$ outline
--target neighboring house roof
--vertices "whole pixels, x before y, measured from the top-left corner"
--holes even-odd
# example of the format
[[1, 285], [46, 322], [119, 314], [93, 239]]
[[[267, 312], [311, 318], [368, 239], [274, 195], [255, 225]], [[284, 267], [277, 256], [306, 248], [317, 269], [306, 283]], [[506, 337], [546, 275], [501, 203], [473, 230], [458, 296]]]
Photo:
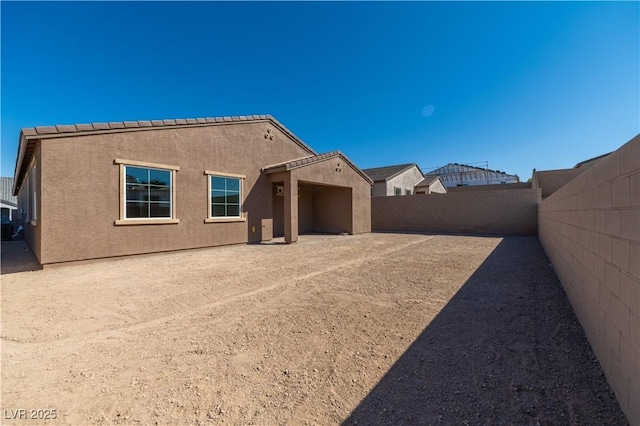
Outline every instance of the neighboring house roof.
[[155, 130], [168, 128], [195, 127], [251, 122], [268, 121], [289, 137], [297, 144], [312, 155], [318, 154], [283, 125], [270, 115], [248, 115], [244, 116], [233, 116], [179, 119], [145, 120], [133, 121], [103, 122], [88, 124], [81, 124], [46, 126], [38, 126], [31, 128], [22, 128], [20, 135], [20, 143], [14, 175], [15, 179], [12, 192], [15, 196], [33, 154], [34, 144], [28, 142], [38, 140], [60, 137], [82, 136], [90, 134], [117, 133], [121, 132]]
[[444, 185], [440, 177], [441, 176], [428, 176], [417, 184], [416, 183], [415, 187], [427, 187], [431, 185], [433, 183], [438, 180], [440, 180], [444, 187]]
[[612, 153], [610, 151], [609, 153], [603, 154], [599, 156], [577, 163], [574, 167], [575, 168], [579, 168], [589, 166]]
[[326, 153], [302, 158], [266, 166], [262, 170], [268, 173], [268, 174], [291, 170], [334, 158], [339, 157], [346, 163], [348, 164], [366, 180], [370, 183], [374, 183], [371, 179], [342, 153], [339, 150]]
[[17, 206], [17, 197], [13, 195], [13, 190], [14, 178], [10, 177], [0, 177], [0, 201], [6, 204], [10, 205]]
[[369, 176], [373, 182], [386, 181], [406, 171], [415, 166], [420, 172], [422, 175], [422, 172], [419, 167], [416, 163], [408, 163], [404, 164], [365, 169], [362, 170], [365, 174]]
[[439, 168], [435, 169], [431, 171], [426, 174], [427, 176], [436, 175], [441, 175], [457, 173], [469, 171], [487, 172], [491, 172], [515, 177], [517, 175], [512, 175], [505, 172], [499, 170], [487, 169], [463, 164], [455, 163], [448, 163], [448, 164]]

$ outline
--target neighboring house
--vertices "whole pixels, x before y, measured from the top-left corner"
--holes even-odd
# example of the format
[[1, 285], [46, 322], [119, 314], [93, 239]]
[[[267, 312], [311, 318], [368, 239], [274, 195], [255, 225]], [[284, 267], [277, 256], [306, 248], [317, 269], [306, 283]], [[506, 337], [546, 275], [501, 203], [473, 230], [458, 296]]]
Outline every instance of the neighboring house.
[[412, 195], [414, 192], [415, 185], [424, 180], [424, 175], [418, 166], [414, 163], [404, 164], [374, 168], [364, 169], [363, 172], [368, 175], [374, 183], [372, 191], [372, 196]]
[[455, 163], [451, 163], [431, 171], [424, 176], [428, 177], [439, 176], [447, 188], [459, 186], [487, 185], [500, 184], [519, 183], [519, 177], [516, 175], [511, 175], [498, 170], [485, 169], [467, 165]]
[[538, 188], [542, 189], [542, 199], [546, 198], [568, 183], [576, 177], [601, 160], [608, 156], [611, 153], [607, 153], [578, 163], [572, 169], [561, 169], [541, 171], [533, 170], [532, 177], [532, 188]]
[[319, 155], [270, 115], [234, 117], [160, 120], [84, 124], [28, 128], [21, 131], [13, 192], [17, 197], [26, 241], [41, 264], [271, 240], [275, 236], [284, 236], [287, 243], [296, 242], [299, 232], [345, 233], [363, 233], [371, 231], [370, 200], [371, 180], [339, 151]]
[[13, 190], [14, 178], [8, 177], [0, 177], [0, 199], [1, 217], [3, 223], [11, 221], [18, 218], [17, 207], [17, 197], [13, 195]]
[[415, 186], [415, 194], [447, 193], [447, 189], [439, 176], [431, 176], [425, 178]]

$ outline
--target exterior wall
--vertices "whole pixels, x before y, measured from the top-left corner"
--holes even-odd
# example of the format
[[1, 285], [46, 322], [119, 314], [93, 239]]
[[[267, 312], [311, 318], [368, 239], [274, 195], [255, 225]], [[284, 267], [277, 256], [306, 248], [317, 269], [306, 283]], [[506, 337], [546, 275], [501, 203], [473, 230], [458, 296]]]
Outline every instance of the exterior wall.
[[[387, 196], [387, 185], [385, 181], [380, 181], [382, 182], [375, 182], [373, 186], [372, 196]], [[393, 195], [393, 190], [392, 188], [392, 194], [390, 195]]]
[[310, 185], [299, 185], [299, 196], [298, 201], [299, 215], [298, 219], [299, 229], [299, 233], [306, 233], [314, 231], [314, 221], [313, 217], [314, 209], [314, 187]]
[[313, 200], [314, 204], [313, 217], [313, 231], [323, 233], [353, 233], [352, 212], [352, 206], [351, 202], [352, 192], [350, 188], [346, 188], [322, 186], [314, 186], [314, 196]]
[[[290, 172], [293, 179], [302, 183], [320, 183], [346, 189], [351, 188], [351, 231], [347, 231], [354, 234], [371, 232], [371, 184], [366, 180], [355, 170], [339, 158], [332, 158], [312, 165], [291, 170]], [[349, 201], [342, 193], [336, 192], [332, 196], [338, 197], [337, 201], [349, 203]], [[327, 208], [335, 210], [336, 215], [341, 216], [340, 209], [337, 209], [335, 204], [331, 205], [327, 203]], [[325, 208], [314, 199], [314, 209], [320, 209]], [[338, 162], [342, 164], [339, 172], [335, 169]]]
[[[37, 259], [40, 261], [42, 256], [41, 250], [42, 228], [43, 224], [41, 220], [42, 208], [42, 194], [41, 190], [42, 186], [42, 154], [41, 143], [35, 149], [34, 157], [35, 159], [29, 166], [29, 171], [34, 163], [36, 166], [36, 173], [33, 181], [31, 181], [30, 170], [26, 176], [24, 182], [17, 195], [18, 207], [17, 212], [14, 218], [14, 233], [21, 224], [23, 227], [23, 233], [25, 241]], [[37, 188], [35, 216], [37, 220], [34, 220], [34, 213], [31, 207], [32, 202], [32, 198], [30, 182], [35, 183]]]
[[447, 190], [440, 180], [435, 180], [429, 187], [430, 193], [440, 193], [442, 194], [447, 193]]
[[414, 186], [424, 179], [424, 177], [417, 167], [415, 166], [411, 168], [387, 181], [386, 188], [386, 196], [395, 196], [394, 190], [395, 186], [401, 188], [402, 195], [406, 195], [406, 190], [410, 190], [412, 195], [414, 192]]
[[564, 169], [544, 171], [534, 171], [532, 179], [532, 186], [535, 188], [542, 188], [542, 197], [545, 199], [572, 180], [577, 176], [585, 171], [589, 167], [583, 168]]
[[372, 230], [377, 231], [435, 232], [482, 234], [509, 235], [537, 235], [537, 206], [541, 199], [540, 189], [503, 190], [497, 189], [492, 191], [476, 191], [449, 193], [444, 196], [437, 194], [406, 197], [372, 197]]
[[546, 252], [551, 260], [577, 316], [630, 424], [640, 426], [640, 316], [640, 134], [618, 150], [598, 162], [544, 200], [539, 207], [539, 236]]
[[[272, 219], [272, 183], [261, 170], [263, 166], [309, 155], [307, 151], [295, 143], [268, 122], [256, 122], [197, 127], [174, 128], [46, 139], [42, 144], [42, 163], [38, 170], [44, 170], [44, 177], [40, 187], [42, 196], [40, 217], [47, 217], [42, 223], [42, 250], [37, 255], [42, 264], [104, 257], [175, 250], [262, 240], [263, 219]], [[176, 218], [180, 220], [179, 224], [118, 226], [113, 224], [119, 218], [120, 190], [119, 166], [113, 163], [116, 158], [179, 166], [180, 170], [176, 172]], [[207, 170], [247, 175], [243, 183], [243, 210], [246, 222], [204, 223], [208, 213], [208, 178], [203, 173]], [[263, 138], [267, 128], [273, 129], [274, 140]]]

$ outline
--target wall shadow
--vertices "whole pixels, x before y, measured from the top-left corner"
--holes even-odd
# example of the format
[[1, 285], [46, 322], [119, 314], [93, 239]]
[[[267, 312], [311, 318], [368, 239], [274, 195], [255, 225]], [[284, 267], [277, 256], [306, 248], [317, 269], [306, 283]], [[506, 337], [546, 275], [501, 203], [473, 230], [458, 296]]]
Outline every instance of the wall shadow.
[[524, 236], [505, 238], [342, 424], [419, 424], [494, 425], [575, 424], [628, 424], [626, 421], [566, 297], [559, 281], [537, 238]]
[[13, 273], [38, 270], [42, 269], [41, 265], [37, 262], [36, 258], [26, 243], [23, 239], [17, 239], [10, 241], [2, 241], [1, 245], [0, 260], [0, 274], [4, 275]]

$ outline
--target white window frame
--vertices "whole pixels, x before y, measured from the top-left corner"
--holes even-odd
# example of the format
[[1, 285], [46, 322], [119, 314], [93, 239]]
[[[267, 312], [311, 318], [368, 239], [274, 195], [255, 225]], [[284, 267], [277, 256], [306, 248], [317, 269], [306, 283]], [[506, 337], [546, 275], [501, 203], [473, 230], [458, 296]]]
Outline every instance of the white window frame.
[[402, 194], [402, 188], [394, 186], [393, 189], [394, 187], [394, 196], [401, 196]]
[[[207, 216], [204, 222], [207, 223], [236, 222], [245, 222], [246, 220], [243, 210], [244, 200], [244, 182], [246, 178], [246, 175], [229, 173], [209, 170], [205, 170], [204, 173], [207, 179]], [[212, 189], [211, 186], [212, 177], [234, 178], [239, 180], [240, 193], [239, 196], [240, 205], [239, 203], [239, 216], [228, 216], [220, 217], [212, 216], [211, 193]]]
[[[139, 225], [176, 224], [180, 222], [176, 215], [176, 175], [180, 168], [176, 166], [138, 161], [121, 159], [114, 159], [114, 164], [119, 165], [120, 185], [120, 206], [119, 219], [114, 222], [115, 225]], [[171, 183], [171, 202], [170, 204], [171, 218], [126, 218], [126, 168], [127, 166], [170, 171], [171, 173], [170, 179]]]

